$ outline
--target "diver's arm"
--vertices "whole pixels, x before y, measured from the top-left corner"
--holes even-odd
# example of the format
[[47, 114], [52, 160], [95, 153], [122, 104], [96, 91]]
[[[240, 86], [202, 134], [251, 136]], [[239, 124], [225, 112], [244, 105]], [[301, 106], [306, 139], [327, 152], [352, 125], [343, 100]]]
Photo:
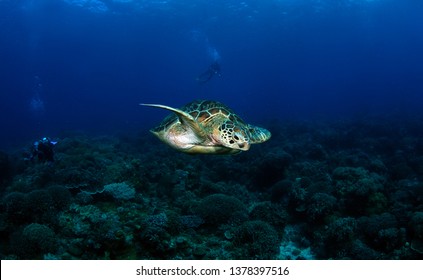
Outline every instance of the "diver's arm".
[[210, 80], [213, 76], [214, 75], [214, 71], [211, 71], [209, 68], [208, 70], [198, 76], [196, 80], [200, 83], [204, 83]]

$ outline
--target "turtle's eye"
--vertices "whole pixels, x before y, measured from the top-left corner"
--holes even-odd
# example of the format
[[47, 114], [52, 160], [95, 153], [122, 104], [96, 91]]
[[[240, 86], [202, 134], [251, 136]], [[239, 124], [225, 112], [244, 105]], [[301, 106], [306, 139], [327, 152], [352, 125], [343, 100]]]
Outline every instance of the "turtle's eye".
[[234, 133], [232, 137], [232, 138], [238, 149], [243, 150], [248, 150], [250, 145], [248, 137], [246, 136], [243, 130], [239, 130], [239, 131]]
[[234, 141], [238, 143], [238, 145], [243, 143], [248, 142], [248, 140], [246, 136], [241, 129], [240, 131], [236, 132], [234, 132], [233, 137]]

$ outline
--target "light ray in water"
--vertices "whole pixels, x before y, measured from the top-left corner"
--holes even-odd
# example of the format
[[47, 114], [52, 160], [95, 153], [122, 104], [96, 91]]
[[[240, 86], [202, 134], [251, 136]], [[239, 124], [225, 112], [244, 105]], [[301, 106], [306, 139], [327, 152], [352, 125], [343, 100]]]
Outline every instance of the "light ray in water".
[[40, 114], [44, 112], [45, 110], [45, 104], [41, 97], [41, 96], [43, 92], [43, 85], [39, 76], [34, 76], [34, 81], [33, 90], [32, 88], [33, 95], [31, 98], [29, 103], [31, 111], [36, 114]]

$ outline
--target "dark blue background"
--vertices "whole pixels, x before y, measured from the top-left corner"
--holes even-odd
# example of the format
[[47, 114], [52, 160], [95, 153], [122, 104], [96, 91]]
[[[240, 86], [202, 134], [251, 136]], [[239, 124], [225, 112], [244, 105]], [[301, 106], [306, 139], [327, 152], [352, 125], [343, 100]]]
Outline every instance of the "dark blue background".
[[[0, 4], [0, 119], [1, 143], [4, 147], [15, 146], [45, 135], [54, 137], [63, 131], [72, 130], [96, 133], [140, 133], [157, 124], [168, 113], [157, 109], [141, 107], [137, 103], [159, 103], [178, 107], [194, 99], [215, 99], [225, 103], [241, 115], [247, 122], [260, 124], [272, 119], [334, 119], [373, 115], [415, 117], [423, 106], [423, 1], [415, 0], [279, 0], [149, 1], [99, 1], [2, 0]], [[203, 85], [196, 83], [195, 77], [205, 70], [212, 61], [209, 50], [215, 48], [221, 57], [222, 75]], [[39, 95], [45, 106], [43, 112], [31, 110], [30, 103], [35, 94]], [[38, 78], [42, 85], [33, 86]]]

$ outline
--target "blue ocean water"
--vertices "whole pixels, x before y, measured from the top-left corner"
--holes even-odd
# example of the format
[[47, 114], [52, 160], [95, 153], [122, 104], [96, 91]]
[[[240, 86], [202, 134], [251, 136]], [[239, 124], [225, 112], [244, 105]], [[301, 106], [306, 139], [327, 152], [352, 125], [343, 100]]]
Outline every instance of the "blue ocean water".
[[[54, 136], [61, 131], [75, 130], [94, 133], [139, 132], [154, 126], [167, 113], [156, 109], [139, 107], [139, 103], [158, 103], [179, 107], [195, 99], [213, 99], [225, 103], [246, 119], [257, 123], [273, 119], [339, 119], [372, 114], [410, 116], [419, 115], [422, 107], [423, 41], [423, 2], [415, 0], [244, 0], [218, 0], [214, 1], [162, 0], [2, 0], [0, 4], [0, 111], [1, 145], [5, 147], [22, 144], [44, 135]], [[196, 79], [215, 59], [219, 61], [222, 74], [201, 85]]]
[[[423, 0], [244, 0], [0, 0], [0, 259], [421, 259], [423, 254], [423, 26]], [[230, 143], [244, 149], [263, 140], [270, 140], [233, 156], [189, 155], [173, 150], [149, 133], [170, 112], [138, 104], [162, 104], [177, 108], [197, 99], [215, 100], [224, 103], [249, 124], [265, 128], [271, 132], [251, 126], [236, 126], [239, 117], [232, 114], [224, 124], [213, 118], [215, 130], [191, 123], [198, 133], [189, 134], [190, 129], [176, 129], [182, 136], [175, 139], [230, 153], [239, 151], [227, 148]], [[205, 118], [208, 113], [191, 113], [198, 120]]]

